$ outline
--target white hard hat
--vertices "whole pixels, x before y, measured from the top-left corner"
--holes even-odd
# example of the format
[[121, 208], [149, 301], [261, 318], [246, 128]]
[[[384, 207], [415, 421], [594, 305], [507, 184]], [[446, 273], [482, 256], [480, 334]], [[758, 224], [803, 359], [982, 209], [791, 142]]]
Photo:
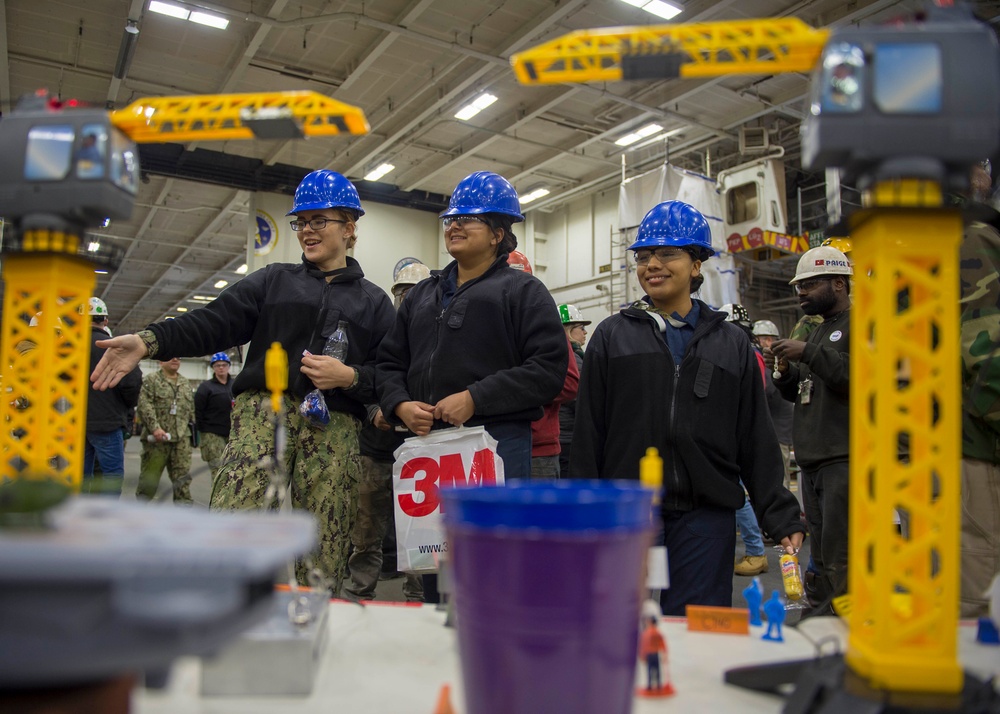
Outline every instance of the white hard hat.
[[819, 246], [805, 252], [799, 259], [795, 275], [789, 284], [794, 284], [800, 281], [815, 277], [835, 275], [853, 276], [853, 269], [849, 260], [844, 253], [830, 246]]
[[724, 305], [720, 308], [720, 312], [725, 313], [727, 322], [732, 322], [743, 325], [750, 328], [751, 323], [748, 311], [743, 305], [730, 303]]
[[108, 312], [107, 307], [104, 301], [96, 297], [91, 297], [89, 300], [89, 310], [88, 314], [92, 316], [101, 316], [108, 317]]
[[579, 308], [571, 304], [560, 304], [558, 308], [561, 320], [564, 325], [569, 324], [574, 324], [589, 325], [592, 321], [586, 320]]
[[753, 325], [752, 333], [756, 336], [780, 336], [780, 332], [775, 324], [769, 320], [758, 320]]
[[414, 285], [427, 278], [430, 277], [430, 269], [423, 263], [416, 262], [405, 265], [398, 271], [392, 288], [393, 292], [399, 285]]

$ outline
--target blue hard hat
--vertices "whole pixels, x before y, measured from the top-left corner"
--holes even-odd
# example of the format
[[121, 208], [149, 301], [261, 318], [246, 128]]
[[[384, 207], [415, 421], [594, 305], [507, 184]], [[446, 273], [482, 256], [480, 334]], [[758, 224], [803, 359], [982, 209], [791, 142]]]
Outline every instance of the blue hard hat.
[[480, 171], [471, 174], [459, 182], [451, 196], [448, 208], [438, 216], [442, 218], [455, 215], [478, 215], [490, 213], [504, 214], [513, 217], [515, 222], [523, 221], [525, 217], [521, 214], [519, 200], [515, 189], [504, 177], [492, 172]]
[[358, 216], [363, 216], [365, 212], [362, 208], [357, 190], [349, 180], [339, 173], [329, 170], [316, 170], [306, 175], [296, 189], [293, 207], [286, 215], [292, 215], [302, 211], [318, 210], [330, 208], [346, 209], [357, 212]]
[[211, 356], [210, 365], [213, 365], [217, 362], [222, 362], [231, 363], [230, 357], [224, 352], [217, 352]]
[[672, 200], [658, 204], [647, 213], [640, 224], [635, 241], [627, 250], [633, 250], [663, 246], [689, 247], [695, 249], [700, 260], [704, 260], [716, 254], [711, 243], [711, 230], [705, 217], [694, 207], [681, 201]]

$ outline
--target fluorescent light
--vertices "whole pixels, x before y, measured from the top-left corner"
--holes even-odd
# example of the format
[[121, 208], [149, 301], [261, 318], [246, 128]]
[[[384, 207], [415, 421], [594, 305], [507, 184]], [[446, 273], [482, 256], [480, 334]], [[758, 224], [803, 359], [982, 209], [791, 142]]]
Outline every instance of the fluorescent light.
[[87, 248], [88, 252], [97, 252], [101, 246], [100, 242], [94, 241], [90, 241]]
[[663, 127], [656, 124], [649, 124], [636, 131], [621, 137], [614, 143], [619, 146], [627, 146], [663, 131]]
[[217, 289], [220, 289], [225, 287], [228, 285], [228, 281], [221, 279], [215, 283], [213, 287]]
[[99, 269], [95, 269], [95, 274], [108, 274], [108, 272], [107, 270]]
[[235, 270], [235, 273], [240, 274], [246, 274], [248, 269], [248, 264], [244, 263]]
[[551, 192], [546, 188], [538, 188], [531, 191], [525, 195], [520, 197], [519, 201], [522, 205], [536, 200], [549, 194]]
[[188, 19], [193, 22], [223, 30], [227, 29], [229, 22], [226, 18], [197, 11], [193, 11], [190, 15]]
[[464, 121], [471, 118], [497, 101], [497, 97], [489, 93], [483, 93], [470, 103], [462, 107], [454, 116], [459, 119]]
[[149, 7], [150, 11], [162, 14], [181, 19], [188, 19], [190, 12], [185, 8], [156, 0], [151, 0]]
[[179, 306], [175, 308], [177, 312], [187, 312], [189, 308], [181, 306]]
[[364, 180], [373, 181], [377, 181], [395, 169], [394, 165], [387, 163], [383, 163], [364, 176]]
[[683, 8], [673, 3], [662, 0], [622, 0], [627, 4], [640, 8], [652, 14], [667, 20], [671, 19], [683, 12]]

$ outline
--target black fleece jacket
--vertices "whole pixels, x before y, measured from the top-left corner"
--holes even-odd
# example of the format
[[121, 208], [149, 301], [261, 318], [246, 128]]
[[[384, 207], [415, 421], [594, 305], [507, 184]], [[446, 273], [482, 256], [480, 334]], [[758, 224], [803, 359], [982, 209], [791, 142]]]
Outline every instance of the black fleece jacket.
[[[567, 371], [569, 352], [556, 305], [544, 285], [531, 275], [509, 267], [503, 252], [483, 275], [458, 287], [446, 309], [442, 303], [442, 285], [445, 275], [458, 269], [455, 261], [410, 289], [399, 310], [393, 328], [379, 350], [376, 380], [383, 414], [392, 423], [401, 423], [394, 411], [401, 402], [415, 400], [433, 404], [445, 397], [469, 389], [475, 404], [475, 415], [465, 424], [472, 427], [501, 421], [532, 420], [542, 417], [542, 406], [552, 401], [561, 391]], [[434, 428], [450, 426], [436, 421]]]
[[573, 478], [638, 479], [639, 461], [649, 446], [657, 447], [664, 462], [663, 509], [684, 511], [704, 506], [737, 510], [744, 502], [743, 481], [760, 524], [776, 540], [804, 530], [799, 521], [799, 507], [793, 495], [784, 487], [782, 458], [769, 415], [758, 364], [746, 333], [699, 300], [700, 317], [682, 363], [676, 367], [663, 335], [663, 318], [647, 310], [648, 303], [639, 301], [600, 323], [591, 337], [584, 358], [570, 461]]
[[[810, 471], [826, 465], [849, 461], [849, 375], [850, 311], [846, 310], [830, 320], [825, 320], [807, 336], [801, 362], [791, 364], [785, 374], [773, 382], [785, 399], [794, 402], [793, 439], [796, 461], [801, 468]], [[807, 404], [802, 404], [799, 388], [800, 381], [812, 379], [812, 390]]]
[[[375, 358], [382, 338], [392, 325], [394, 312], [391, 301], [382, 289], [365, 279], [363, 271], [355, 259], [348, 257], [346, 267], [326, 274], [307, 261], [297, 264], [269, 264], [226, 289], [209, 305], [173, 319], [149, 325], [158, 340], [156, 359], [209, 354], [249, 342], [246, 360], [233, 385], [234, 396], [249, 390], [266, 390], [265, 355], [272, 342], [278, 341], [288, 354], [288, 395], [299, 400], [315, 386], [300, 371], [303, 349], [321, 355], [327, 337], [335, 331], [340, 320], [347, 320], [349, 347], [346, 363], [359, 371], [359, 382], [353, 389], [336, 389], [325, 392], [328, 409], [366, 419], [365, 404], [375, 401], [373, 382]], [[325, 280], [326, 275], [333, 275], [330, 283]]]

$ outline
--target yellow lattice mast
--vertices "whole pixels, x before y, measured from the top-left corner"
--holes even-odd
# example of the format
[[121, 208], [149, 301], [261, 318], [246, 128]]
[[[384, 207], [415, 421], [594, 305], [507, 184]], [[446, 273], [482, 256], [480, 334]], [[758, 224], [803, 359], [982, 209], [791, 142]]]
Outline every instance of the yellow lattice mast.
[[[958, 250], [963, 232], [959, 211], [942, 209], [940, 186], [926, 181], [881, 182], [868, 194], [868, 208], [852, 218], [855, 299], [851, 319], [851, 461], [849, 578], [851, 598], [848, 664], [874, 687], [892, 691], [959, 692], [964, 680], [957, 658], [959, 535], [959, 477], [961, 414], [959, 361]], [[899, 511], [907, 530], [897, 534], [893, 513]], [[906, 455], [900, 454], [900, 443], [907, 444]]]
[[807, 72], [814, 68], [828, 36], [828, 31], [813, 29], [797, 17], [775, 19], [713, 22], [688, 24], [623, 27], [576, 31], [512, 56], [511, 63], [518, 80], [525, 84], [613, 81], [659, 77], [704, 77], [728, 74]]
[[123, 251], [100, 241], [85, 238], [86, 230], [107, 218], [126, 219], [131, 215], [140, 175], [136, 142], [323, 136], [367, 133], [369, 126], [361, 110], [312, 92], [292, 92], [142, 99], [117, 112], [64, 108], [40, 94], [23, 102], [0, 123], [0, 214], [5, 219], [2, 274], [5, 285], [0, 347], [4, 361], [0, 407], [0, 481], [26, 478], [53, 479], [79, 490], [82, 478], [82, 457], [89, 386], [90, 318], [85, 308], [95, 287], [94, 266], [116, 268]]

